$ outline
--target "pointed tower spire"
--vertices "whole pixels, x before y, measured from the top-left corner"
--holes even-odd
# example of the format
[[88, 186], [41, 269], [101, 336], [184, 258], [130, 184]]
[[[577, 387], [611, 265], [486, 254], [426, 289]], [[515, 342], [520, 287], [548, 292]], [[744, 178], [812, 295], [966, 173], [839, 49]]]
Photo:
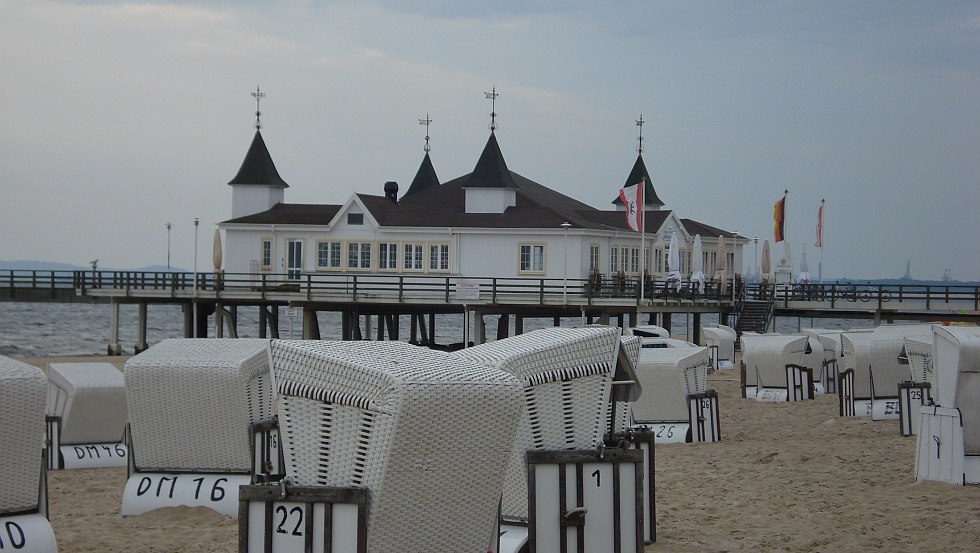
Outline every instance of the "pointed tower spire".
[[518, 187], [513, 179], [500, 150], [495, 134], [491, 133], [487, 143], [473, 171], [467, 180], [463, 188], [494, 188], [517, 189]]
[[[233, 187], [232, 200], [232, 216], [237, 217], [259, 212], [271, 208], [275, 203], [283, 201], [284, 191], [289, 185], [282, 179], [277, 170], [261, 134], [258, 103], [265, 94], [258, 90], [251, 94], [257, 101], [256, 120], [256, 129], [252, 142], [236, 175], [227, 183]], [[265, 188], [267, 192], [256, 193], [256, 189]]]

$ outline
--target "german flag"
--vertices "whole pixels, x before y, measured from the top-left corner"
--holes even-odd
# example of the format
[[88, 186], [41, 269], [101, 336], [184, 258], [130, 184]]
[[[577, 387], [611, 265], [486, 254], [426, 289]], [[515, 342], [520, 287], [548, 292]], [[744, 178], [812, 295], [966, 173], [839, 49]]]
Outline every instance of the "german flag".
[[785, 221], [785, 208], [786, 196], [774, 203], [773, 220], [774, 218], [774, 242], [777, 243], [785, 239], [784, 225]]

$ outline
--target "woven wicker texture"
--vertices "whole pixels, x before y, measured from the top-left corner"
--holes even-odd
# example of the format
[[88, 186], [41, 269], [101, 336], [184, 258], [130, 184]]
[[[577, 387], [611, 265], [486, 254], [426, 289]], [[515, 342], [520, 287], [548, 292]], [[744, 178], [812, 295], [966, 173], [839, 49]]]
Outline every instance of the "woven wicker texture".
[[718, 346], [718, 359], [723, 360], [734, 361], [735, 357], [735, 344], [737, 337], [736, 331], [732, 328], [724, 325], [716, 324], [703, 326], [702, 331], [703, 341], [705, 346]]
[[62, 417], [61, 440], [62, 445], [118, 442], [122, 440], [128, 417], [124, 376], [116, 367], [109, 363], [50, 363], [48, 367], [48, 414]]
[[750, 334], [746, 333], [741, 336], [741, 349], [746, 369], [746, 384], [750, 386], [758, 384], [763, 387], [786, 388], [786, 374], [785, 365], [790, 364], [802, 365], [803, 357], [808, 340], [808, 336], [799, 336], [771, 334]]
[[665, 422], [685, 422], [689, 419], [687, 395], [707, 392], [707, 373], [710, 366], [710, 356], [707, 348], [701, 347], [689, 348], [661, 348], [645, 349], [641, 351], [637, 372], [644, 394], [632, 406], [633, 425], [650, 424]]
[[[616, 402], [613, 423], [613, 431], [618, 433], [627, 431], [631, 425], [631, 414], [632, 402]], [[625, 335], [621, 337], [621, 346], [630, 359], [634, 368], [638, 367], [641, 341], [641, 337]]]
[[[813, 328], [809, 329], [803, 329], [802, 334], [818, 339], [819, 345], [818, 349], [822, 350], [824, 362], [837, 360], [840, 364], [841, 347], [840, 336], [841, 332], [829, 329], [818, 329]], [[811, 347], [817, 348], [813, 340], [810, 340]]]
[[922, 336], [908, 336], [904, 338], [903, 343], [913, 382], [927, 382], [934, 385], [935, 381], [932, 368], [933, 344], [934, 340], [933, 333]]
[[274, 341], [270, 347], [273, 371], [279, 394], [278, 409], [287, 478], [294, 485], [356, 486], [371, 489], [368, 535], [368, 551], [484, 551], [488, 536], [492, 535], [507, 462], [520, 417], [522, 385], [515, 377], [446, 353], [395, 341], [374, 342]]
[[874, 329], [871, 340], [871, 373], [873, 380], [875, 397], [885, 398], [898, 396], [897, 384], [911, 379], [911, 370], [908, 365], [899, 363], [898, 359], [905, 344], [905, 336], [933, 336], [932, 324], [892, 324], [879, 326]]
[[527, 472], [524, 453], [529, 450], [591, 449], [601, 441], [608, 425], [610, 389], [620, 342], [620, 329], [613, 327], [590, 326], [586, 328], [547, 328], [461, 350], [452, 355], [489, 365], [518, 377], [524, 385], [524, 408], [509, 462], [502, 501], [502, 515], [505, 520], [526, 520], [528, 515]]
[[273, 415], [273, 398], [268, 364], [267, 339], [168, 339], [129, 359], [124, 371], [133, 445], [133, 459], [139, 471], [248, 472], [252, 466], [249, 445], [250, 423], [270, 420]]
[[39, 505], [39, 489], [45, 429], [45, 400], [47, 381], [41, 369], [0, 355], [0, 465], [3, 469], [3, 483], [0, 487], [0, 514], [36, 510]]
[[870, 369], [871, 363], [871, 342], [873, 331], [856, 330], [841, 333], [841, 348], [843, 355], [843, 368], [841, 372], [852, 369], [854, 370], [854, 379], [853, 394], [855, 399], [868, 399], [872, 398]]

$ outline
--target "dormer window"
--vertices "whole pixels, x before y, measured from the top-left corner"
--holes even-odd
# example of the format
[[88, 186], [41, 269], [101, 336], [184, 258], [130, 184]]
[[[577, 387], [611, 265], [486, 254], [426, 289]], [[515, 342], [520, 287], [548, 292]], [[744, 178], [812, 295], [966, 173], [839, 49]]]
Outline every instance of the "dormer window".
[[364, 217], [363, 213], [347, 213], [347, 225], [364, 225]]

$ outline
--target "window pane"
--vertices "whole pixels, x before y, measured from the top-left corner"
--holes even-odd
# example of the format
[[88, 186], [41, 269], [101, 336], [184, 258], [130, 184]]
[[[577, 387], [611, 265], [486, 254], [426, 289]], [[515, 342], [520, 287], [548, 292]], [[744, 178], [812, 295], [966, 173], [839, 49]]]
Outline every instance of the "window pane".
[[359, 245], [355, 243], [348, 243], [348, 268], [359, 268]]
[[361, 268], [371, 268], [371, 244], [367, 243], [362, 243], [360, 255], [361, 259]]
[[341, 251], [339, 242], [335, 242], [330, 244], [330, 267], [337, 268], [341, 267]]

